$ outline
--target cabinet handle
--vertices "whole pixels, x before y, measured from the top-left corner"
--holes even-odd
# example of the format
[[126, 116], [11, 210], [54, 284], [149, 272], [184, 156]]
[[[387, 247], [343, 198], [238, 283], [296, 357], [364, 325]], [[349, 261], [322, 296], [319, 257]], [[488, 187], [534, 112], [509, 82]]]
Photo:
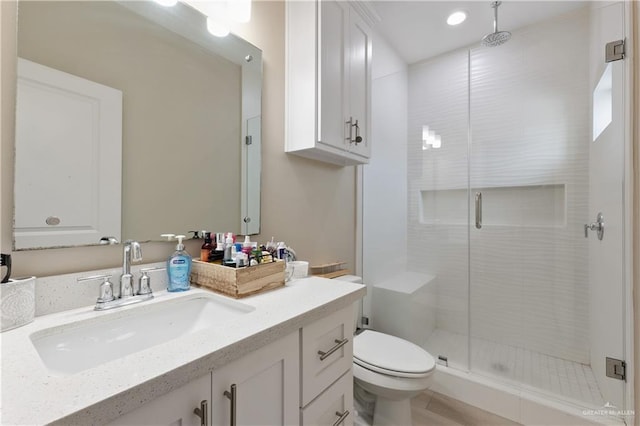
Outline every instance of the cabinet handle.
[[344, 422], [347, 417], [349, 416], [350, 412], [347, 410], [346, 410], [342, 413], [338, 412], [334, 413], [339, 417], [333, 425], [333, 426], [337, 426]]
[[236, 384], [232, 384], [230, 387], [230, 391], [225, 391], [224, 394], [230, 401], [230, 426], [236, 426], [236, 403], [237, 395]]
[[354, 142], [357, 144], [362, 142], [363, 140], [363, 139], [359, 134], [360, 129], [359, 128], [359, 124], [357, 119], [353, 125], [355, 127], [356, 131], [356, 136]]
[[350, 144], [353, 143], [353, 136], [352, 132], [353, 126], [353, 119], [351, 116], [346, 122], [347, 127], [348, 125], [348, 131], [349, 133], [347, 138], [346, 139]]
[[194, 414], [196, 414], [201, 420], [200, 422], [201, 426], [207, 426], [208, 424], [208, 404], [207, 400], [202, 400], [199, 408], [195, 408], [194, 410]]
[[348, 338], [345, 338], [342, 340], [335, 339], [334, 342], [337, 344], [334, 346], [326, 352], [320, 351], [316, 352], [320, 355], [320, 360], [323, 361], [343, 346], [348, 342]]

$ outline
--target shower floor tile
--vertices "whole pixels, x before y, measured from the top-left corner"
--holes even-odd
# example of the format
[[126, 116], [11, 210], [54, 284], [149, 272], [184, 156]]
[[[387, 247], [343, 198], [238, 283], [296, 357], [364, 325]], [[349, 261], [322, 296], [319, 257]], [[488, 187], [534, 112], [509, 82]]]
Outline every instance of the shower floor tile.
[[[528, 390], [547, 393], [575, 403], [585, 404], [589, 406], [602, 407], [605, 402], [601, 394], [591, 367], [587, 365], [512, 346], [477, 338], [471, 338], [471, 368], [474, 372], [509, 382], [513, 385], [528, 388]], [[448, 366], [467, 371], [468, 356], [467, 351], [467, 336], [438, 329], [436, 329], [423, 346], [436, 358], [440, 355], [448, 357]]]

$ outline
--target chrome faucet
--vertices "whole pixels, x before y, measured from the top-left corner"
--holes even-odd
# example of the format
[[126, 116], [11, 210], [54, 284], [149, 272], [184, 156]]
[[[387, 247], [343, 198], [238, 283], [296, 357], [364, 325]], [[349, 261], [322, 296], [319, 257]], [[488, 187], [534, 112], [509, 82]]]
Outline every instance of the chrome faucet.
[[108, 279], [112, 276], [108, 274], [85, 277], [79, 277], [76, 281], [104, 280], [100, 287], [100, 295], [96, 301], [95, 310], [105, 310], [149, 300], [154, 298], [150, 283], [149, 272], [165, 270], [165, 268], [147, 268], [141, 270], [142, 275], [140, 278], [139, 290], [136, 292], [134, 288], [134, 280], [130, 264], [142, 261], [141, 247], [138, 242], [132, 240], [128, 240], [124, 242], [123, 251], [123, 264], [122, 273], [120, 277], [120, 290], [118, 296], [114, 295], [112, 283]]
[[120, 277], [120, 289], [119, 298], [133, 297], [135, 294], [133, 275], [131, 273], [130, 264], [142, 261], [142, 253], [140, 245], [138, 242], [131, 240], [127, 240], [124, 245], [123, 252], [123, 261], [122, 274]]

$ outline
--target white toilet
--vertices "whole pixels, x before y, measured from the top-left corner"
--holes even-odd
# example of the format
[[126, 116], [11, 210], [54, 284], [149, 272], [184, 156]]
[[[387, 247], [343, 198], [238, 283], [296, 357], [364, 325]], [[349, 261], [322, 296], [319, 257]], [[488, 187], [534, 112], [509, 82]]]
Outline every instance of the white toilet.
[[[430, 378], [436, 367], [434, 358], [422, 348], [404, 339], [371, 330], [365, 330], [354, 337], [353, 343], [354, 353], [353, 373], [356, 384], [376, 396], [375, 409], [373, 416], [373, 425], [412, 425], [411, 416], [410, 399], [430, 387]], [[337, 278], [346, 281], [361, 283], [362, 279], [356, 276], [349, 275]], [[354, 333], [360, 314], [360, 302], [354, 310]]]

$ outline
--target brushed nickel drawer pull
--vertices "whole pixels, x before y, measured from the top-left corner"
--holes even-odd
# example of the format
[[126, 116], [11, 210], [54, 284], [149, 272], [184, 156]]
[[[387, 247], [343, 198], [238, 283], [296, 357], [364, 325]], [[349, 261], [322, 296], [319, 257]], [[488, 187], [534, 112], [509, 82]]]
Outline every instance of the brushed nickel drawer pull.
[[347, 410], [346, 410], [342, 413], [338, 412], [334, 413], [339, 417], [333, 425], [333, 426], [337, 426], [344, 422], [347, 417], [349, 416], [350, 412]]
[[200, 416], [200, 422], [201, 426], [207, 426], [208, 424], [208, 404], [207, 400], [202, 400], [199, 408], [195, 408], [194, 410], [194, 414], [196, 414], [199, 418]]
[[230, 387], [230, 391], [225, 391], [224, 394], [230, 401], [230, 426], [236, 426], [236, 405], [237, 395], [236, 384], [232, 384]]
[[343, 346], [348, 342], [348, 341], [347, 337], [342, 340], [335, 339], [335, 341], [336, 345], [334, 346], [326, 352], [320, 351], [316, 352], [320, 355], [320, 360], [323, 361]]

